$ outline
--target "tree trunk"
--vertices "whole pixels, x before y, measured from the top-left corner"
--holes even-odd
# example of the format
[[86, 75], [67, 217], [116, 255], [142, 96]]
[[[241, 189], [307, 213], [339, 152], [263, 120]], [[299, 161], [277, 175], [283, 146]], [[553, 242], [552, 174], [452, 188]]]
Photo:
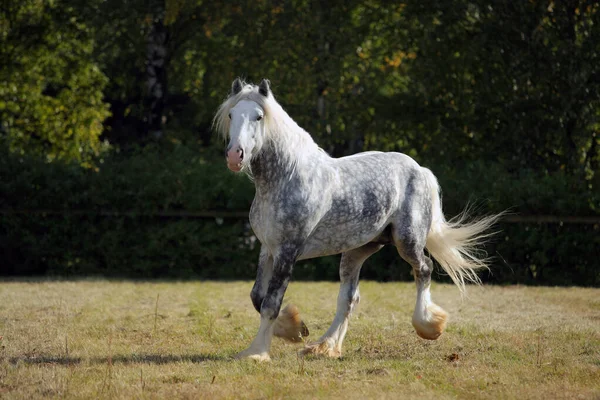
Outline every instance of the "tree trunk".
[[145, 120], [146, 126], [146, 135], [155, 139], [161, 138], [163, 134], [163, 127], [167, 117], [164, 115], [165, 101], [167, 94], [167, 84], [168, 44], [170, 36], [168, 30], [161, 19], [155, 21], [147, 37], [147, 56], [146, 61], [147, 83], [147, 93], [145, 102], [146, 116]]

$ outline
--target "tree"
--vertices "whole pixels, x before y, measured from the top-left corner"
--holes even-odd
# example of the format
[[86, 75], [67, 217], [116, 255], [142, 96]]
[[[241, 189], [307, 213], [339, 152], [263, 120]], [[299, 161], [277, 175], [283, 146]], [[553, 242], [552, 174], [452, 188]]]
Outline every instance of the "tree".
[[600, 120], [600, 6], [596, 1], [546, 1], [512, 2], [456, 1], [451, 4], [441, 1], [409, 2], [406, 11], [406, 23], [414, 25], [411, 46], [416, 50], [416, 56], [408, 62], [410, 83], [406, 92], [394, 93], [388, 100], [406, 106], [412, 111], [410, 116], [399, 115], [397, 119], [410, 122], [409, 128], [418, 131], [425, 127], [430, 133], [420, 137], [422, 154], [454, 161], [484, 159], [501, 163], [511, 172], [526, 168], [548, 173], [563, 170], [578, 177], [579, 182], [592, 177], [598, 168], [599, 154], [598, 148]]
[[43, 155], [48, 161], [57, 160], [75, 161], [90, 166], [94, 156], [98, 155], [105, 146], [99, 139], [102, 132], [102, 122], [109, 114], [107, 106], [102, 100], [102, 93], [107, 81], [91, 57], [94, 43], [87, 25], [79, 20], [71, 8], [63, 4], [50, 1], [4, 1], [0, 14], [0, 133], [8, 142], [11, 150], [22, 153], [30, 152]]

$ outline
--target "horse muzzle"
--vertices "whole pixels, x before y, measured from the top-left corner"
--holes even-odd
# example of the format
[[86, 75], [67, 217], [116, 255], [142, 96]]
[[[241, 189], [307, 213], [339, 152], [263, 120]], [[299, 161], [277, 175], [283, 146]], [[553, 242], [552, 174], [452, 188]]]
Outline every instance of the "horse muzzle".
[[235, 149], [231, 149], [226, 152], [227, 165], [230, 170], [234, 172], [239, 172], [242, 168], [242, 163], [244, 156], [244, 151], [240, 148]]

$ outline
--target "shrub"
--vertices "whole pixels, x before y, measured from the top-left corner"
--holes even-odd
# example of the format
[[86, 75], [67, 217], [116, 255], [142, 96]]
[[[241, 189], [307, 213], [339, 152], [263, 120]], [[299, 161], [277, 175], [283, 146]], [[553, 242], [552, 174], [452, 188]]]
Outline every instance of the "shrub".
[[[51, 163], [6, 152], [0, 160], [0, 229], [0, 275], [106, 276], [140, 278], [252, 279], [255, 273], [259, 247], [246, 217], [222, 217], [223, 212], [245, 212], [249, 209], [253, 196], [253, 186], [246, 177], [233, 175], [225, 168], [220, 151], [187, 145], [171, 145], [159, 147], [152, 146], [125, 154], [114, 153], [101, 162], [99, 172], [60, 162]], [[598, 224], [500, 223], [500, 232], [485, 248], [494, 261], [491, 270], [482, 277], [488, 282], [564, 285], [600, 285], [600, 239]], [[540, 177], [531, 171], [522, 171], [516, 179], [498, 166], [482, 164], [434, 170], [444, 190], [444, 205], [447, 215], [457, 214], [469, 199], [473, 201], [476, 213], [490, 213], [509, 208], [516, 214], [593, 215], [599, 196], [571, 183], [568, 176], [559, 175]], [[389, 246], [367, 260], [362, 272], [362, 278], [384, 281], [412, 279], [410, 267], [402, 261], [393, 247]], [[298, 262], [294, 275], [296, 279], [338, 279], [339, 256]], [[214, 217], [198, 218], [194, 213], [215, 210]], [[448, 282], [448, 277], [440, 273], [437, 278]]]

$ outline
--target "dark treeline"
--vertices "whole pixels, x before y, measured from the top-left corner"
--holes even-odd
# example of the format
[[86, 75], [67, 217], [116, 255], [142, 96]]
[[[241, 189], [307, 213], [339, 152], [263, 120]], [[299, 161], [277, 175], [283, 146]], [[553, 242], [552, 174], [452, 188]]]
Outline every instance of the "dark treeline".
[[[334, 157], [369, 150], [402, 151], [434, 171], [443, 186], [446, 215], [455, 215], [470, 201], [476, 214], [509, 210], [519, 215], [600, 216], [600, 5], [595, 1], [402, 1], [268, 1], [234, 2], [187, 0], [4, 0], [0, 10], [0, 275], [96, 275], [142, 277], [252, 278], [258, 249], [246, 220], [232, 218], [192, 219], [151, 216], [158, 211], [247, 211], [254, 191], [247, 179], [229, 174], [222, 158], [223, 145], [211, 134], [211, 118], [237, 75], [254, 82], [268, 77], [280, 104]], [[600, 285], [600, 227], [596, 224], [531, 223], [500, 225], [501, 232], [486, 250], [495, 260], [487, 281], [557, 284]], [[362, 276], [373, 279], [410, 279], [410, 270], [391, 249], [369, 260]], [[336, 279], [336, 257], [299, 263], [294, 276], [309, 279]]]

